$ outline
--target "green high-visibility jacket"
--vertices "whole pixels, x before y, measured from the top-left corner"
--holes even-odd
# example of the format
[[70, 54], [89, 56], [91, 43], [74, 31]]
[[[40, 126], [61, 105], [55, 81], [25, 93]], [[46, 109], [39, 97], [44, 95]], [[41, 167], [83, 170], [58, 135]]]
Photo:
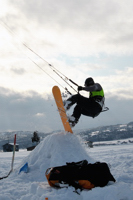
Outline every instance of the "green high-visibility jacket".
[[99, 91], [94, 91], [90, 92], [90, 97], [96, 97], [97, 96], [104, 97], [104, 93], [103, 89]]

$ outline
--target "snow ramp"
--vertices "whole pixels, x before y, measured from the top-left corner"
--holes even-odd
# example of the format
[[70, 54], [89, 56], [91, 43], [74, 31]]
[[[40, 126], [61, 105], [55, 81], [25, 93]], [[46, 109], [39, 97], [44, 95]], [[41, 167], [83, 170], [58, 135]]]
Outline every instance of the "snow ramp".
[[88, 154], [86, 150], [86, 148], [82, 141], [80, 137], [70, 133], [66, 132], [62, 132], [58, 133], [55, 133], [46, 137], [23, 161], [19, 167], [18, 170], [27, 162], [29, 167], [29, 175], [32, 174], [32, 180], [35, 180], [42, 181], [46, 180], [45, 176], [45, 172], [47, 168], [52, 167], [63, 165], [65, 165], [67, 161], [68, 162], [78, 162], [78, 161], [86, 159], [89, 163], [93, 163], [94, 161]]

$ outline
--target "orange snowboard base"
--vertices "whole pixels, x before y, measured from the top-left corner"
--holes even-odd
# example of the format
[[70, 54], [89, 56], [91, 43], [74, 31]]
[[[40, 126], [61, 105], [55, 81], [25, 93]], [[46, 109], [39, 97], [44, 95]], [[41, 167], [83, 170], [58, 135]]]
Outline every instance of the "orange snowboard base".
[[56, 104], [61, 118], [65, 131], [72, 133], [73, 133], [73, 132], [68, 121], [65, 109], [63, 103], [60, 90], [58, 86], [54, 86], [52, 89], [52, 91]]

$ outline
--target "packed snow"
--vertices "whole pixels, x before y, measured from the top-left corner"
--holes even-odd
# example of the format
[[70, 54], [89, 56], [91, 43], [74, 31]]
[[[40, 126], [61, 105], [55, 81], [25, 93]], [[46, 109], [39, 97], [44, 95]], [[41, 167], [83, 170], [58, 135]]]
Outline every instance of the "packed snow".
[[[15, 152], [14, 171], [10, 174], [8, 178], [0, 180], [0, 200], [45, 200], [46, 197], [49, 200], [89, 200], [87, 199], [96, 200], [133, 200], [133, 144], [114, 145], [106, 146], [101, 146], [92, 148], [88, 148], [83, 142], [81, 138], [75, 134], [64, 132], [59, 132], [48, 136], [31, 152], [24, 150], [20, 150], [19, 152]], [[53, 188], [48, 185], [45, 175], [46, 168], [53, 167], [63, 165], [67, 162], [76, 162], [85, 159], [90, 163], [93, 163], [97, 161], [106, 162], [110, 166], [110, 170], [116, 181], [115, 183], [110, 183], [106, 186], [102, 188], [100, 187], [93, 188], [92, 190], [83, 190], [80, 195], [74, 192], [75, 189], [73, 187], [58, 189]], [[11, 167], [12, 153], [0, 152], [0, 158], [1, 162], [0, 169], [0, 177], [7, 175]], [[19, 175], [19, 170], [27, 161], [28, 163], [29, 169], [28, 173], [21, 172]]]

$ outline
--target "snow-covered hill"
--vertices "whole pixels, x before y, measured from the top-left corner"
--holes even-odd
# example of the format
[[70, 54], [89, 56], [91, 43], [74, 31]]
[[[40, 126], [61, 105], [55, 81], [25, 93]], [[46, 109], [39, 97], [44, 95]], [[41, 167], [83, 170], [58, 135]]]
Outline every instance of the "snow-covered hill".
[[128, 144], [133, 144], [133, 138], [129, 138], [127, 139], [116, 140], [108, 141], [103, 141], [95, 142], [94, 141], [93, 146], [103, 146], [116, 145], [121, 145], [125, 144], [123, 145]]
[[[14, 171], [8, 178], [0, 180], [0, 200], [45, 200], [46, 196], [50, 200], [89, 200], [87, 199], [96, 200], [133, 200], [133, 158], [132, 154], [133, 150], [133, 145], [131, 144], [126, 145], [112, 146], [96, 147], [89, 149], [84, 146], [81, 138], [75, 134], [61, 132], [50, 135], [44, 138], [42, 142], [31, 152], [24, 151], [16, 152], [14, 167]], [[91, 190], [86, 190], [82, 191], [80, 195], [74, 192], [74, 188], [72, 187], [60, 189], [55, 189], [50, 187], [46, 181], [45, 172], [47, 168], [65, 164], [67, 162], [78, 161], [86, 159], [91, 163], [97, 161], [103, 162], [107, 162], [111, 168], [111, 172], [116, 179], [116, 183], [111, 183], [107, 186], [102, 188], [98, 187]], [[1, 176], [7, 174], [10, 169], [10, 165], [12, 153], [8, 153], [0, 152], [0, 158], [1, 162], [0, 171]], [[23, 172], [18, 174], [19, 170], [25, 162], [28, 162], [29, 167], [29, 171], [27, 174]]]
[[98, 141], [105, 141], [118, 140], [122, 139], [133, 138], [133, 122], [131, 122], [127, 124], [122, 124], [114, 125], [99, 127], [93, 129], [85, 130], [81, 130], [79, 131], [79, 135], [86, 140], [95, 142]]

